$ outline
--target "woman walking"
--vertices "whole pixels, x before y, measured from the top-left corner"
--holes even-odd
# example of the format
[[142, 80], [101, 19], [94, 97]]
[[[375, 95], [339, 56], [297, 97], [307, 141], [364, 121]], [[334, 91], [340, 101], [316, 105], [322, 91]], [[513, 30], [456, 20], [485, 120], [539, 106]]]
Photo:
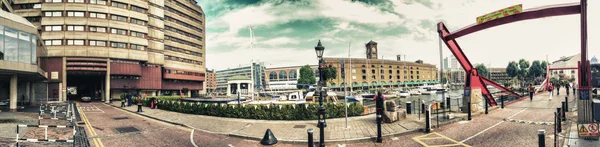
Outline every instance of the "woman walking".
[[549, 84], [547, 88], [547, 89], [549, 92], [549, 100], [552, 100], [553, 92], [554, 87], [553, 84]]
[[528, 88], [530, 99], [531, 102], [533, 97], [535, 90], [535, 86], [534, 88], [533, 84], [530, 84]]

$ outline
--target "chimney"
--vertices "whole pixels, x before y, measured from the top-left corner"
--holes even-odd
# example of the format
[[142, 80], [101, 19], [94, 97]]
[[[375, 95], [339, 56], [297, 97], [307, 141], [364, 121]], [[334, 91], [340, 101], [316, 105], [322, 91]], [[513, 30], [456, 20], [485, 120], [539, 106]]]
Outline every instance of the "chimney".
[[402, 55], [397, 55], [397, 61], [403, 61], [401, 59]]

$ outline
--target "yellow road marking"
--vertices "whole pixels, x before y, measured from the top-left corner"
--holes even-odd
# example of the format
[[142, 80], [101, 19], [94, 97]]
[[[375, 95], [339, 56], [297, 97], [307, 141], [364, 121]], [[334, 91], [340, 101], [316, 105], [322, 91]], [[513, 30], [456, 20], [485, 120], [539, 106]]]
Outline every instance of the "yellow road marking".
[[429, 138], [420, 138], [421, 140], [434, 139], [446, 139], [443, 137], [433, 137]]
[[[76, 103], [77, 105], [83, 120], [84, 121], [86, 126], [90, 132], [90, 135], [94, 136], [98, 135], [97, 134], [89, 121], [85, 113], [81, 109], [79, 103]], [[91, 139], [93, 140], [96, 147], [104, 147], [104, 146], [100, 138], [95, 138]]]
[[[420, 136], [414, 137], [413, 140], [414, 140], [422, 145], [426, 147], [436, 147], [453, 146], [459, 146], [472, 147], [466, 144], [462, 143], [461, 143], [448, 137], [443, 135], [436, 132], [434, 132], [432, 133], [427, 134]], [[430, 139], [445, 139], [445, 140], [453, 142], [453, 144], [435, 145], [429, 145], [423, 142], [423, 140], [428, 140]], [[433, 137], [433, 136], [437, 136], [438, 137]]]

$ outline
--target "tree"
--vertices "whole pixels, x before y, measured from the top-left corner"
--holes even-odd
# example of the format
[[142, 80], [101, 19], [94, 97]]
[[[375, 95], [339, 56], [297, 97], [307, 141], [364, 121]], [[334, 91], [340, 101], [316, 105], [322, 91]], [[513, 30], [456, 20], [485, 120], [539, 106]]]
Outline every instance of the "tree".
[[336, 78], [337, 76], [337, 70], [336, 68], [331, 66], [330, 64], [328, 67], [323, 67], [323, 72], [324, 76], [323, 74], [324, 79], [322, 79], [326, 82], [330, 81], [331, 80]]
[[[297, 84], [315, 84], [316, 82], [316, 80], [313, 69], [308, 65], [304, 65], [300, 70], [300, 74], [299, 77], [301, 77], [297, 80]], [[308, 87], [308, 86], [301, 85], [297, 85], [297, 88], [300, 89]]]
[[487, 78], [488, 76], [488, 71], [485, 65], [483, 64], [476, 64], [475, 67], [477, 70], [478, 74], [482, 76]]
[[520, 59], [519, 62], [519, 76], [522, 78], [526, 77], [527, 73], [528, 73], [528, 69], [530, 65], [528, 61], [524, 59]]
[[445, 84], [449, 82], [450, 81], [449, 77], [443, 77], [441, 81], [441, 83], [444, 83]]
[[506, 69], [507, 74], [511, 77], [514, 77], [518, 75], [519, 68], [517, 63], [514, 61], [510, 61]]
[[540, 76], [543, 74], [543, 70], [541, 65], [540, 62], [541, 61], [536, 60], [534, 61], [533, 61], [530, 68], [529, 69], [529, 75], [527, 76], [531, 77], [535, 77]]
[[546, 73], [548, 64], [546, 61], [542, 61], [541, 63], [541, 67], [543, 71], [544, 76], [546, 76], [544, 75], [548, 73]]

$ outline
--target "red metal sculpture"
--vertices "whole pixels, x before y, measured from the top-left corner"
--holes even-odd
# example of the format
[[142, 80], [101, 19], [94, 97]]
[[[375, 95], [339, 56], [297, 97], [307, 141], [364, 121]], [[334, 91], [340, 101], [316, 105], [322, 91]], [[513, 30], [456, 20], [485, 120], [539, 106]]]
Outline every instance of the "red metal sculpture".
[[[587, 34], [583, 34], [586, 29], [587, 22], [585, 19], [585, 7], [581, 7], [581, 4], [586, 4], [586, 0], [581, 0], [581, 3], [571, 3], [567, 4], [553, 5], [525, 10], [523, 12], [488, 21], [480, 24], [475, 23], [452, 33], [449, 32], [443, 22], [438, 23], [438, 32], [441, 38], [459, 62], [465, 71], [467, 75], [465, 82], [465, 89], [481, 89], [483, 95], [487, 97], [490, 106], [496, 106], [497, 104], [495, 100], [485, 85], [488, 84], [518, 97], [520, 97], [518, 94], [478, 74], [477, 70], [473, 66], [458, 44], [455, 39], [472, 33], [497, 26], [519, 21], [546, 17], [576, 14], [582, 13], [582, 43], [587, 43], [583, 40], [587, 41]], [[587, 49], [582, 45], [582, 61], [587, 60]], [[579, 66], [586, 69], [589, 77], [589, 64], [584, 64]], [[586, 71], [580, 68], [580, 74]], [[579, 83], [581, 86], [582, 82]]]

